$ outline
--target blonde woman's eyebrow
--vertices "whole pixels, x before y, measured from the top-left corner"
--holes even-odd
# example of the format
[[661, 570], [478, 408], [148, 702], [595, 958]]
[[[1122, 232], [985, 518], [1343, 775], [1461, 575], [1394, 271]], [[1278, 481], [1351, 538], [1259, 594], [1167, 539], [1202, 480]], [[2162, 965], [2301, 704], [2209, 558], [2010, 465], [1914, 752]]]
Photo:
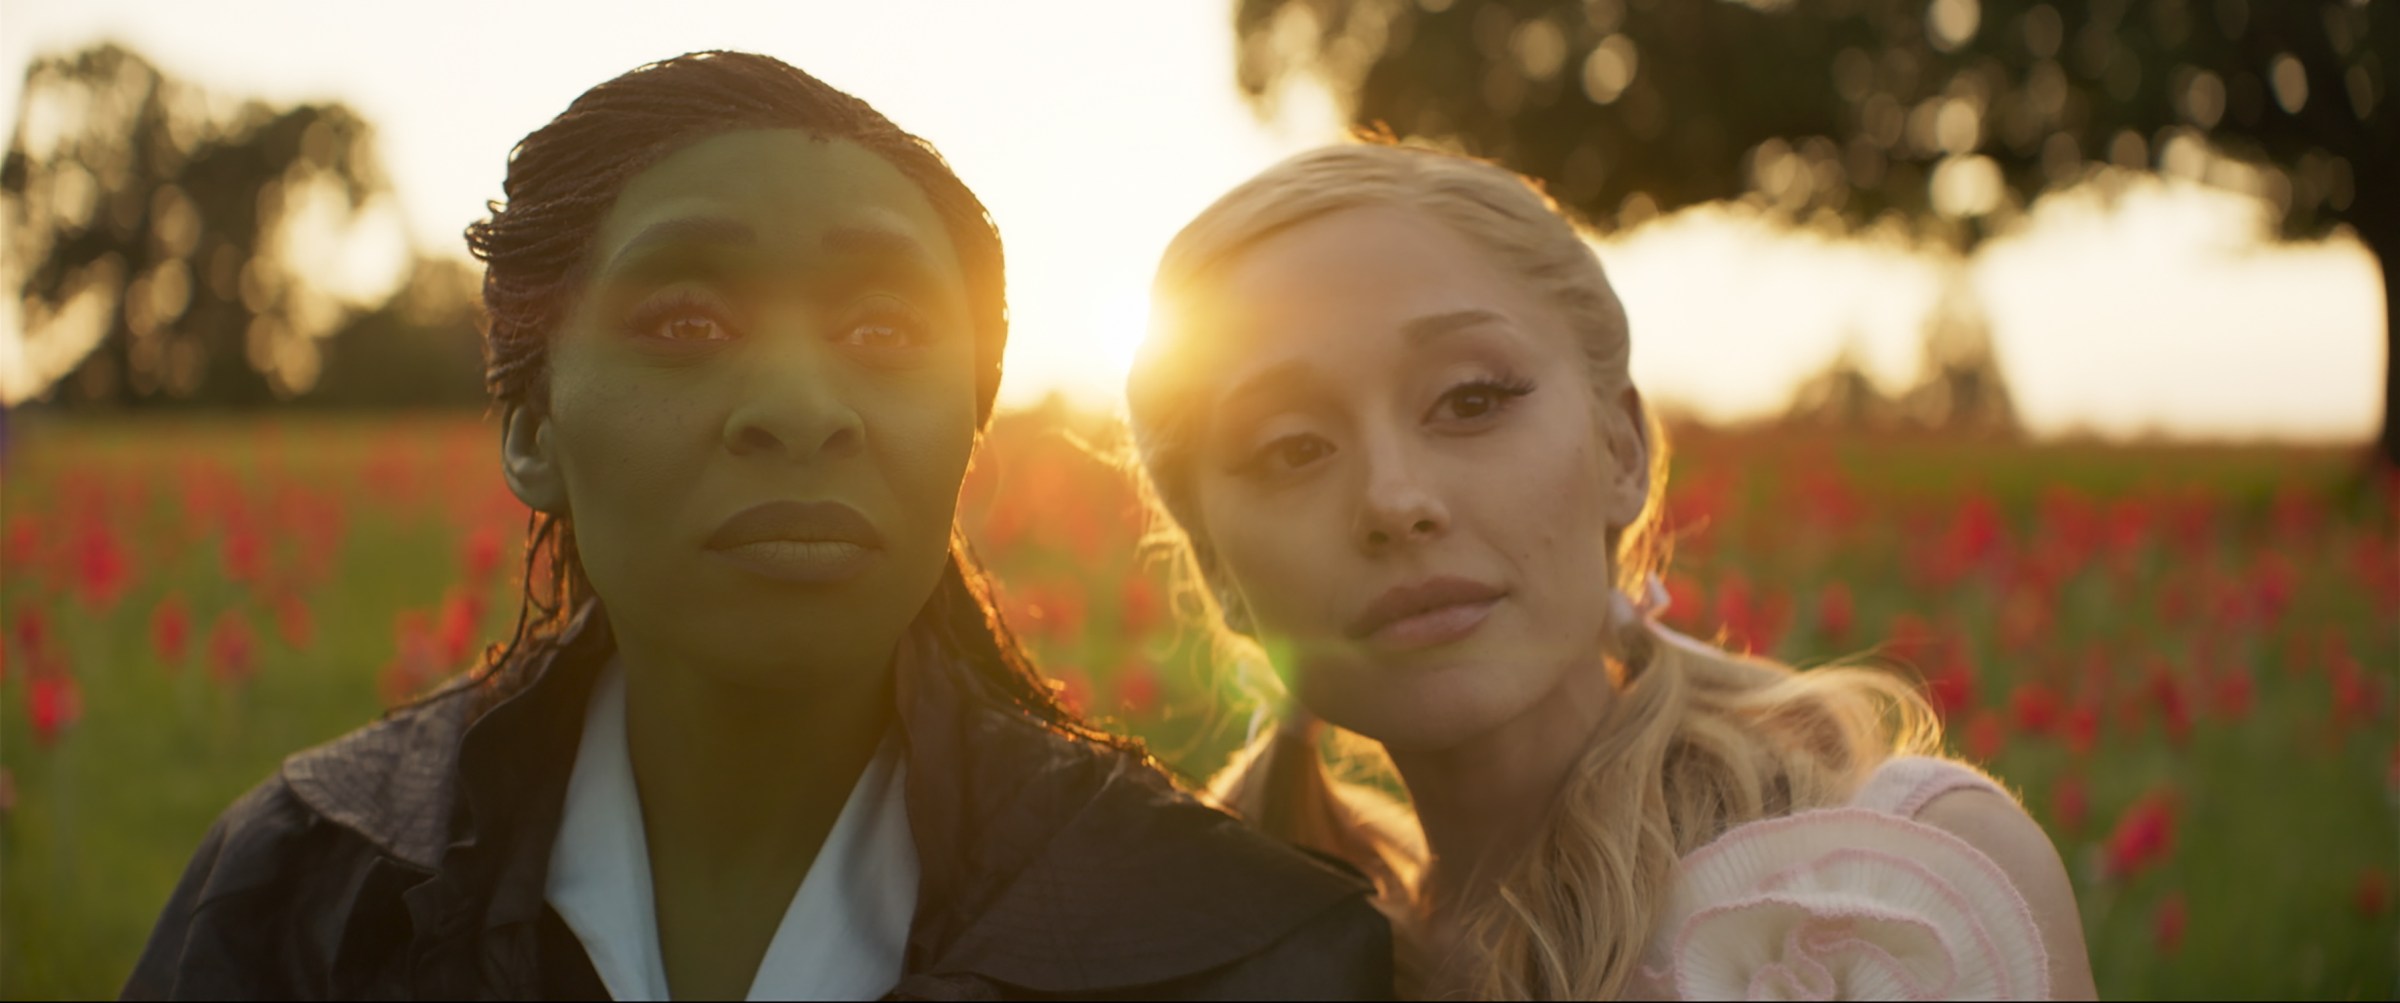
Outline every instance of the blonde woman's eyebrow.
[[1423, 347], [1428, 344], [1483, 325], [1504, 322], [1505, 318], [1496, 312], [1479, 308], [1471, 308], [1421, 316], [1405, 322], [1401, 329], [1404, 338], [1414, 347]]
[[1320, 380], [1316, 369], [1301, 360], [1293, 359], [1273, 365], [1239, 380], [1227, 394], [1217, 410], [1224, 425], [1242, 425], [1254, 420], [1258, 411], [1271, 410], [1276, 404], [1303, 396], [1318, 387]]

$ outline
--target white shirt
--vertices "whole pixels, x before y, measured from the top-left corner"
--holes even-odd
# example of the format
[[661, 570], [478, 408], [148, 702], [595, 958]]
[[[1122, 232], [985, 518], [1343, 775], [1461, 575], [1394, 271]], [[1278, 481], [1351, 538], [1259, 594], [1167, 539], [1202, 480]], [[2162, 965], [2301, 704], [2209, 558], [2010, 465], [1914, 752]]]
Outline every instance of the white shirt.
[[[904, 765], [895, 740], [888, 735], [863, 771], [778, 926], [746, 996], [748, 1000], [880, 998], [898, 982], [921, 875], [904, 802]], [[616, 1000], [669, 1000], [670, 994], [660, 948], [643, 819], [626, 740], [626, 676], [620, 661], [611, 659], [595, 683], [547, 874], [546, 898], [578, 938], [607, 991]]]

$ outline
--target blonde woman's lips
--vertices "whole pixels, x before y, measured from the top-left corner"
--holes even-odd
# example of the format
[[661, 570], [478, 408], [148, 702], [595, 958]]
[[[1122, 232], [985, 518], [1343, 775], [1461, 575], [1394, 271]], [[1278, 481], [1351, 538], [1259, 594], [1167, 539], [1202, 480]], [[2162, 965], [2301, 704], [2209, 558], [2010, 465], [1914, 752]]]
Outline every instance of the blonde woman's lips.
[[1434, 646], [1462, 639], [1480, 627], [1507, 592], [1500, 587], [1459, 577], [1438, 577], [1413, 582], [1388, 590], [1367, 606], [1349, 625], [1346, 632], [1352, 638], [1381, 646], [1408, 649]]

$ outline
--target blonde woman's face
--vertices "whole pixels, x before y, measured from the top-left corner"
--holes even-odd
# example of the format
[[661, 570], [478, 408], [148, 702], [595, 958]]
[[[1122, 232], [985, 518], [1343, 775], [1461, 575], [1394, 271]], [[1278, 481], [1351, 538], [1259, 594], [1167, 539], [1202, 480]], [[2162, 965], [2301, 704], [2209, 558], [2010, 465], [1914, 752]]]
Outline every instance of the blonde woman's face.
[[1441, 749], [1506, 726], [1574, 682], [1604, 679], [1599, 656], [1610, 603], [1609, 531], [1639, 515], [1647, 485], [1642, 440], [1626, 408], [1596, 400], [1582, 347], [1552, 304], [1458, 233], [1411, 209], [1353, 209], [1282, 232], [1240, 255], [1213, 289], [1201, 337], [1211, 343], [1212, 395], [1193, 473], [1196, 507], [1220, 588], [1237, 597], [1298, 697], [1317, 716], [1400, 749]]

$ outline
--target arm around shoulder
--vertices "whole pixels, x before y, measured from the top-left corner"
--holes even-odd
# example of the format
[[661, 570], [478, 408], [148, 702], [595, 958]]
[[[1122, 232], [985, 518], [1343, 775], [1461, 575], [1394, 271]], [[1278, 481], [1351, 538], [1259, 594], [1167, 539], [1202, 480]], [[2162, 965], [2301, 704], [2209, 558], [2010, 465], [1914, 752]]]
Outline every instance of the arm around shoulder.
[[1991, 791], [1969, 789], [1944, 794], [1927, 803], [1916, 817], [1917, 821], [1944, 830], [1980, 851], [1998, 866], [2023, 897], [2042, 936], [2048, 959], [2053, 999], [2087, 1000], [2096, 998], [2077, 902], [2060, 856], [2044, 830], [2015, 803]]

